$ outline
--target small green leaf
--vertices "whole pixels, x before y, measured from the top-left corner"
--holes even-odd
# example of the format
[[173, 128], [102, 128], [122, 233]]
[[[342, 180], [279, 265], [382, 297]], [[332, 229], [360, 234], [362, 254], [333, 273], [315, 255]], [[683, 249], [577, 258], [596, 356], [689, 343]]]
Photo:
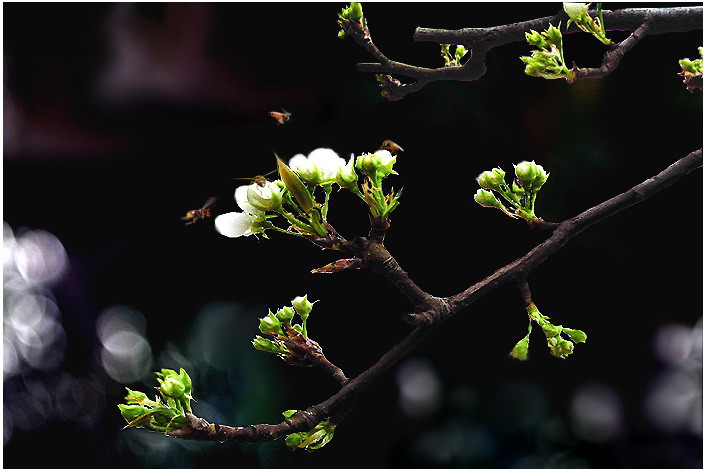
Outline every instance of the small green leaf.
[[563, 331], [568, 334], [573, 341], [585, 343], [587, 338], [587, 337], [586, 333], [580, 330], [569, 329], [567, 328], [563, 328]]
[[529, 334], [528, 334], [515, 345], [510, 354], [513, 358], [521, 360], [526, 360], [528, 356], [529, 342]]
[[297, 412], [299, 410], [295, 410], [291, 409], [293, 410], [287, 410], [282, 413], [283, 417], [287, 419], [289, 418]]

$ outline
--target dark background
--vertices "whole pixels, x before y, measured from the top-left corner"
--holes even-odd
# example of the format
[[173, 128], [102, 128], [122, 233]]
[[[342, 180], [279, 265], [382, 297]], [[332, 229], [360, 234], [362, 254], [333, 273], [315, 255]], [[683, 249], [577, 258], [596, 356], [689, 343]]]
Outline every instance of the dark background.
[[[53, 281], [16, 288], [5, 286], [4, 466], [9, 467], [355, 467], [685, 467], [702, 468], [702, 184], [699, 170], [665, 191], [579, 235], [532, 273], [530, 280], [535, 302], [555, 323], [587, 331], [588, 339], [568, 360], [552, 359], [535, 329], [528, 362], [511, 360], [507, 353], [526, 332], [526, 318], [515, 286], [496, 290], [447, 323], [365, 392], [330, 444], [312, 454], [288, 450], [281, 440], [265, 444], [208, 444], [174, 440], [139, 430], [123, 431], [117, 407], [127, 386], [148, 392], [154, 385], [153, 369], [187, 367], [195, 382], [195, 414], [231, 425], [281, 421], [280, 411], [305, 408], [334, 394], [337, 386], [320, 372], [292, 367], [250, 347], [259, 318], [306, 292], [317, 303], [308, 330], [349, 377], [359, 374], [410, 330], [398, 317], [410, 307], [383, 278], [361, 271], [314, 277], [308, 271], [336, 258], [299, 239], [272, 233], [271, 239], [228, 239], [214, 232], [211, 220], [186, 227], [179, 218], [211, 195], [218, 197], [215, 213], [236, 211], [233, 177], [249, 177], [274, 169], [273, 150], [285, 158], [329, 146], [345, 158], [375, 149], [386, 138], [405, 147], [388, 182], [405, 192], [387, 237], [387, 247], [420, 286], [437, 296], [453, 295], [526, 253], [548, 235], [472, 202], [480, 171], [533, 159], [552, 173], [537, 202], [538, 215], [558, 222], [634, 186], [702, 145], [702, 95], [688, 93], [678, 76], [678, 59], [696, 56], [702, 32], [645, 37], [609, 77], [572, 84], [527, 77], [518, 58], [531, 52], [527, 44], [515, 43], [489, 52], [487, 75], [473, 83], [436, 82], [396, 103], [381, 98], [373, 75], [355, 72], [355, 64], [372, 58], [350, 40], [337, 40], [336, 15], [344, 3], [4, 4], [4, 198], [5, 243], [43, 229], [60, 239], [68, 257], [65, 268]], [[560, 4], [370, 3], [363, 5], [375, 43], [389, 58], [433, 68], [442, 64], [437, 44], [413, 42], [414, 27], [485, 27], [553, 15]], [[43, 363], [24, 356], [9, 298], [36, 292], [54, 303], [60, 334]], [[146, 356], [132, 377], [106, 372], [105, 343], [96, 334], [110, 307], [128, 311]], [[366, 234], [366, 210], [347, 192], [334, 193], [329, 221], [347, 238]], [[567, 63], [597, 67], [606, 48], [584, 33], [565, 37]], [[266, 113], [283, 107], [294, 115], [290, 123], [278, 127]], [[421, 402], [407, 409], [402, 389], [410, 377], [426, 388], [404, 387]], [[609, 37], [622, 40], [628, 33], [612, 32]], [[610, 10], [638, 4], [607, 4]]]

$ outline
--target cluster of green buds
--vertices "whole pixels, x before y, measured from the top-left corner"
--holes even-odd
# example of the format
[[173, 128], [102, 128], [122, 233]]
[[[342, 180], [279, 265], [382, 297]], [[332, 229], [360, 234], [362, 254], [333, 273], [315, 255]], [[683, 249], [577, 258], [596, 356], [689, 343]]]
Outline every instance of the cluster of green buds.
[[562, 35], [559, 29], [550, 24], [548, 29], [540, 33], [533, 30], [526, 34], [526, 40], [538, 49], [532, 51], [531, 57], [525, 56], [519, 58], [526, 64], [525, 71], [527, 75], [549, 79], [555, 79], [564, 78], [569, 82], [574, 79], [575, 72], [566, 67], [563, 52]]
[[[321, 448], [330, 442], [333, 437], [336, 425], [328, 421], [322, 421], [311, 430], [307, 432], [289, 434], [285, 440], [287, 446], [294, 450], [297, 449], [303, 449], [309, 452]], [[285, 418], [291, 417], [298, 410], [288, 410], [282, 413]]]
[[461, 66], [460, 62], [463, 57], [467, 54], [468, 50], [462, 45], [455, 45], [454, 53], [450, 53], [450, 44], [440, 44], [441, 50], [441, 55], [444, 61], [444, 67], [457, 66]]
[[[528, 357], [529, 339], [532, 329], [532, 322], [536, 322], [541, 328], [546, 338], [549, 349], [552, 355], [559, 358], [565, 358], [573, 352], [574, 347], [574, 343], [586, 342], [587, 336], [583, 331], [574, 329], [565, 328], [559, 325], [555, 325], [549, 322], [549, 317], [542, 315], [532, 301], [526, 308], [529, 318], [528, 332], [526, 336], [515, 345], [510, 354], [513, 357], [520, 360], [524, 360]], [[561, 337], [564, 332], [571, 340]]]
[[396, 156], [386, 149], [381, 149], [373, 153], [362, 154], [356, 158], [355, 166], [365, 177], [362, 187], [362, 193], [356, 186], [352, 191], [362, 198], [370, 208], [370, 212], [373, 217], [388, 218], [392, 211], [399, 205], [399, 201], [402, 191], [395, 193], [393, 187], [388, 194], [385, 194], [382, 187], [382, 181], [391, 174], [397, 175], [397, 172], [393, 170], [393, 166], [396, 162]]
[[692, 60], [687, 58], [679, 60], [679, 63], [682, 71], [679, 75], [684, 78], [683, 82], [685, 83], [689, 91], [696, 89], [702, 90], [703, 58], [703, 47], [698, 48], [700, 58]]
[[[505, 173], [501, 168], [494, 168], [490, 171], [483, 172], [477, 178], [477, 182], [482, 188], [477, 191], [474, 198], [477, 203], [485, 207], [497, 208], [512, 218], [521, 218], [529, 222], [539, 219], [534, 212], [534, 207], [537, 194], [548, 178], [549, 173], [545, 172], [542, 166], [528, 161], [524, 161], [514, 166], [516, 178], [510, 186], [504, 181]], [[509, 208], [500, 201], [495, 194], [499, 194], [508, 204]]]
[[[270, 309], [266, 316], [260, 319], [259, 326], [260, 332], [270, 338], [266, 338], [258, 335], [252, 341], [253, 346], [259, 350], [275, 354], [284, 360], [294, 365], [311, 365], [311, 359], [322, 352], [320, 346], [314, 341], [308, 337], [307, 320], [312, 310], [314, 304], [307, 299], [307, 295], [303, 295], [292, 300], [292, 306], [286, 306], [273, 313]], [[292, 324], [293, 319], [296, 314], [301, 318], [301, 323]]]
[[160, 386], [156, 388], [160, 395], [153, 400], [149, 399], [145, 393], [127, 389], [128, 394], [125, 398], [126, 404], [117, 405], [123, 417], [128, 423], [125, 428], [135, 427], [145, 429], [154, 432], [166, 433], [187, 424], [186, 413], [191, 413], [190, 401], [192, 397], [192, 381], [183, 368], [178, 373], [168, 368], [155, 373]]
[[563, 3], [564, 10], [569, 17], [568, 26], [572, 23], [576, 24], [580, 29], [592, 35], [601, 42], [606, 45], [611, 45], [613, 42], [606, 37], [602, 12], [601, 3], [597, 3], [597, 16], [593, 18], [588, 13], [589, 3]]
[[339, 38], [344, 38], [348, 35], [360, 35], [364, 38], [369, 39], [369, 31], [363, 14], [361, 2], [352, 2], [338, 13], [338, 24], [341, 29], [338, 33]]

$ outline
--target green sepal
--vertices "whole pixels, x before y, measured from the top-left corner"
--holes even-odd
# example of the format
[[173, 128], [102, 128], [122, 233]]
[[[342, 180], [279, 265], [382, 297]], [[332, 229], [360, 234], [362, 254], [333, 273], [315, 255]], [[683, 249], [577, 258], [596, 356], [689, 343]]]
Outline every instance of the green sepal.
[[314, 209], [315, 202], [311, 194], [297, 174], [290, 168], [277, 156], [277, 162], [280, 178], [284, 183], [287, 189], [301, 208], [306, 214], [311, 214], [313, 207]]

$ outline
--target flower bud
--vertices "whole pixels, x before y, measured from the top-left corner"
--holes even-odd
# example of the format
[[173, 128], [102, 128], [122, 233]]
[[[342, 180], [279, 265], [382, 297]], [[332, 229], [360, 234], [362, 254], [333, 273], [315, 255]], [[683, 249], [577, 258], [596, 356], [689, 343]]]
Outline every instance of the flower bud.
[[264, 334], [275, 334], [284, 335], [282, 328], [281, 322], [270, 311], [268, 315], [260, 319], [259, 327], [260, 331]]
[[532, 185], [533, 190], [536, 191], [540, 190], [540, 189], [548, 179], [549, 173], [545, 172], [541, 165], [536, 165], [537, 171], [538, 173], [535, 179], [533, 180]]
[[293, 317], [295, 313], [293, 308], [289, 307], [286, 307], [282, 308], [276, 312], [276, 318], [280, 321], [284, 323], [286, 323], [290, 322]]
[[585, 3], [563, 3], [563, 8], [566, 13], [573, 22], [579, 22], [587, 11], [589, 5]]
[[484, 207], [493, 207], [502, 209], [504, 207], [495, 196], [494, 193], [484, 189], [478, 189], [473, 199], [479, 204]]
[[354, 20], [358, 20], [358, 21], [362, 18], [363, 14], [362, 7], [360, 2], [351, 2], [350, 6], [349, 7], [349, 19]]
[[149, 412], [149, 409], [139, 405], [132, 405], [121, 404], [117, 405], [120, 410], [121, 414], [125, 420], [130, 424], [141, 416]]
[[280, 207], [282, 202], [282, 196], [283, 192], [281, 188], [272, 182], [267, 182], [264, 186], [254, 183], [247, 188], [247, 201], [254, 207], [264, 211], [274, 210]]
[[311, 311], [312, 311], [313, 303], [309, 302], [306, 295], [302, 296], [304, 297], [299, 296], [295, 298], [292, 302], [293, 307], [296, 311], [302, 318], [306, 318]]
[[538, 175], [538, 170], [536, 164], [532, 161], [524, 161], [514, 166], [515, 172], [517, 178], [524, 189], [530, 189], [534, 180]]
[[178, 378], [169, 376], [164, 379], [158, 379], [161, 389], [161, 393], [166, 396], [173, 398], [180, 398], [184, 395], [185, 391], [185, 386]]
[[358, 176], [354, 168], [354, 157], [352, 157], [346, 165], [339, 168], [336, 177], [336, 182], [341, 188], [345, 188], [349, 190], [352, 190], [357, 187]]
[[260, 336], [256, 336], [253, 340], [252, 343], [255, 348], [262, 351], [277, 354], [289, 354], [289, 352], [284, 346], [277, 342], [264, 338]]
[[482, 188], [489, 189], [498, 189], [501, 185], [505, 184], [504, 178], [506, 173], [500, 168], [493, 168], [492, 171], [487, 171], [483, 172], [477, 177], [477, 181]]
[[374, 179], [377, 178], [381, 179], [387, 177], [389, 174], [394, 173], [392, 166], [396, 161], [396, 157], [391, 154], [388, 150], [379, 150], [372, 154], [364, 154], [357, 157], [356, 164], [357, 169]]

